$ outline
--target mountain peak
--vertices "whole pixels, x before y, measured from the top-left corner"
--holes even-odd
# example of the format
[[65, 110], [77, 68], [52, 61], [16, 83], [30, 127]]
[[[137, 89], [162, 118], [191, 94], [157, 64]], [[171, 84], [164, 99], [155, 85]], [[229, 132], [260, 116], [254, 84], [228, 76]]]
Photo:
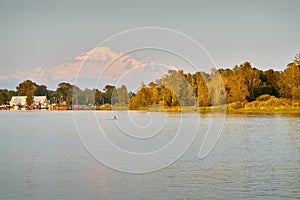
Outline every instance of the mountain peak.
[[112, 84], [112, 85], [121, 83], [133, 88], [138, 87], [141, 82], [147, 82], [159, 78], [162, 74], [166, 73], [167, 68], [162, 66], [158, 61], [154, 61], [148, 56], [144, 57], [144, 59], [138, 59], [130, 54], [123, 54], [120, 52], [116, 52], [108, 47], [97, 47], [80, 55], [68, 60], [60, 65], [52, 68], [48, 68], [38, 67], [31, 71], [17, 72], [7, 76], [0, 74], [0, 80], [5, 81], [11, 78], [18, 80], [26, 78], [30, 78], [34, 81], [38, 81], [44, 83], [48, 83], [52, 85], [61, 81], [72, 81], [76, 80], [76, 84], [80, 87], [86, 87], [90, 85], [94, 86], [100, 77], [102, 82], [106, 84]]
[[76, 57], [75, 58], [76, 61], [83, 61], [87, 59], [96, 61], [94, 60], [102, 61], [106, 63], [111, 60], [114, 59], [120, 55], [109, 48], [108, 47], [104, 47], [100, 46], [102, 47], [97, 47], [82, 54]]

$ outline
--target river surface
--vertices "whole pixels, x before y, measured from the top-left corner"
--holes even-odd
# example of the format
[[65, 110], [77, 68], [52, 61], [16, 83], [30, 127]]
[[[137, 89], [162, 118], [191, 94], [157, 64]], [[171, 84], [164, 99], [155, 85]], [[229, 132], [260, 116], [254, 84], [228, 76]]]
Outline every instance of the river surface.
[[[99, 111], [95, 113], [91, 111], [63, 111], [0, 111], [0, 199], [123, 199], [127, 200], [144, 199], [300, 199], [300, 116], [286, 115], [228, 115], [224, 116], [171, 113], [124, 112], [114, 113], [110, 111]], [[162, 154], [156, 161], [136, 163], [125, 156], [120, 158], [120, 162], [100, 162], [106, 159], [114, 159], [119, 155], [110, 152], [104, 141], [99, 141], [98, 135], [101, 131], [106, 133], [108, 138], [121, 149], [125, 149], [129, 152], [154, 152], [162, 147], [167, 143], [173, 143], [173, 139], [178, 134], [182, 135], [182, 146], [179, 142], [172, 155]], [[221, 135], [216, 145], [206, 157], [199, 159], [199, 150], [212, 121], [225, 120]], [[178, 158], [170, 163], [166, 160], [178, 153]], [[144, 168], [150, 170], [153, 164], [152, 172], [143, 173]], [[181, 156], [181, 147], [188, 146]], [[163, 161], [167, 162], [163, 168], [158, 168]], [[193, 139], [190, 147], [187, 140]], [[131, 170], [141, 170], [134, 174]], [[115, 114], [117, 119], [112, 119]], [[98, 157], [105, 154], [103, 158]]]

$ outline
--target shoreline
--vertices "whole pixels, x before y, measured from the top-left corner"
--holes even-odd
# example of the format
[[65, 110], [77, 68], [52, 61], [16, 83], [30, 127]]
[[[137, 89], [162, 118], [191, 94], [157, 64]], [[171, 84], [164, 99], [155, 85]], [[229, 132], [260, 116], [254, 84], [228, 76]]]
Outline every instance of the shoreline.
[[115, 110], [120, 111], [136, 111], [157, 112], [180, 113], [188, 113], [211, 114], [241, 114], [239, 115], [248, 114], [291, 114], [300, 115], [300, 107], [285, 107], [263, 108], [252, 108], [254, 107], [249, 108], [229, 109], [225, 106], [205, 107], [201, 107], [197, 108], [188, 106], [187, 107], [181, 106], [183, 107], [176, 107], [154, 108], [147, 108], [133, 109], [129, 109], [126, 107], [113, 107], [109, 109], [52, 109], [54, 110], [48, 109], [3, 109], [1, 110], [10, 111], [111, 111]]

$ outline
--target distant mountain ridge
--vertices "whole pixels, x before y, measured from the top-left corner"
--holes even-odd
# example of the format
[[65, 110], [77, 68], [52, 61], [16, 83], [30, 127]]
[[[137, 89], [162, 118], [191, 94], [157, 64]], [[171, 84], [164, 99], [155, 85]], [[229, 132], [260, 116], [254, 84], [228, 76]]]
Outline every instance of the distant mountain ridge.
[[5, 86], [13, 83], [17, 84], [26, 79], [29, 79], [38, 83], [47, 85], [51, 88], [56, 88], [57, 84], [64, 81], [74, 83], [82, 88], [89, 87], [89, 88], [98, 87], [102, 87], [106, 84], [118, 85], [125, 84], [132, 90], [137, 89], [142, 82], [152, 81], [160, 77], [168, 71], [169, 68], [175, 68], [161, 64], [157, 61], [153, 61], [150, 57], [146, 56], [140, 60], [136, 59], [132, 55], [116, 52], [108, 47], [97, 47], [73, 58], [60, 65], [50, 68], [46, 68], [40, 66], [30, 71], [16, 71], [7, 75], [0, 74], [0, 84]]

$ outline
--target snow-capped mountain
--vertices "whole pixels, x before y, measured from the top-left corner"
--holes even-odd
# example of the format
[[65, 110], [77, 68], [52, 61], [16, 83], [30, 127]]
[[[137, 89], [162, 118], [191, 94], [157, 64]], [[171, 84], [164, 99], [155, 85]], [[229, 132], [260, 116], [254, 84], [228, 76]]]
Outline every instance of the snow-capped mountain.
[[37, 82], [39, 84], [44, 84], [51, 88], [55, 88], [59, 82], [65, 81], [68, 82], [73, 83], [81, 88], [97, 88], [102, 89], [107, 84], [118, 86], [125, 84], [130, 90], [134, 90], [138, 88], [142, 82], [147, 83], [151, 81], [154, 81], [159, 78], [169, 70], [167, 69], [174, 68], [159, 63], [158, 61], [154, 61], [146, 55], [140, 60], [135, 58], [129, 54], [124, 54], [120, 52], [116, 52], [107, 47], [96, 47], [94, 49], [68, 60], [64, 63], [55, 67], [49, 68], [38, 67], [31, 71], [18, 71], [8, 75], [2, 75], [0, 72], [0, 83], [17, 81], [18, 84], [26, 79], [30, 79]]

